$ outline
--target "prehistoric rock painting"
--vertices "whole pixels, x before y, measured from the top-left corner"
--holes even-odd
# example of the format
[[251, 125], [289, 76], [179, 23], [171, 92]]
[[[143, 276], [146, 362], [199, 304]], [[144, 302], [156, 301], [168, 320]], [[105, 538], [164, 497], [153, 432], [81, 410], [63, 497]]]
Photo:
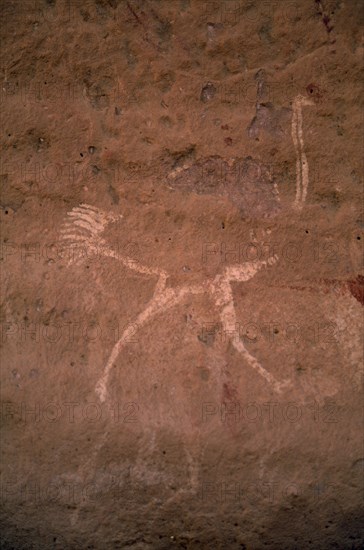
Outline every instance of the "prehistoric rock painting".
[[306, 105], [313, 105], [312, 101], [302, 96], [297, 96], [293, 103], [292, 130], [292, 138], [296, 152], [296, 197], [294, 203], [294, 207], [297, 209], [301, 209], [306, 199], [308, 189], [309, 177], [309, 172], [308, 163], [304, 148], [302, 113], [302, 107]]
[[[233, 159], [225, 160], [218, 156], [214, 156], [207, 159], [202, 159], [189, 166], [178, 167], [168, 175], [168, 181], [172, 188], [187, 192], [193, 192], [200, 195], [212, 195], [222, 197], [226, 197], [235, 204], [244, 218], [255, 218], [260, 219], [275, 217], [281, 211], [281, 204], [278, 187], [270, 167], [249, 156], [241, 159]], [[312, 100], [300, 95], [294, 99], [292, 107], [291, 134], [296, 154], [296, 198], [293, 206], [296, 210], [301, 208], [306, 199], [308, 186], [308, 163], [304, 149], [302, 107], [315, 104]], [[264, 128], [275, 137], [279, 137], [283, 133], [276, 119], [280, 122], [286, 121], [289, 110], [285, 108], [273, 116], [272, 112], [273, 106], [257, 102], [257, 113], [248, 129], [249, 138], [257, 136], [259, 128]]]
[[202, 195], [211, 194], [217, 196], [226, 197], [238, 207], [242, 216], [246, 218], [260, 218], [272, 217], [280, 212], [280, 201], [278, 189], [269, 168], [250, 157], [227, 161], [217, 156], [196, 162], [190, 167], [178, 168], [168, 175], [168, 180], [172, 188]]
[[[109, 378], [112, 367], [134, 332], [136, 326], [138, 330], [155, 317], [180, 304], [186, 296], [207, 294], [219, 313], [221, 321], [227, 333], [233, 334], [237, 324], [237, 320], [232, 287], [232, 283], [249, 281], [262, 269], [272, 267], [278, 259], [276, 255], [269, 258], [265, 261], [253, 261], [226, 267], [212, 280], [205, 280], [201, 285], [179, 286], [173, 288], [167, 286], [168, 273], [161, 269], [151, 268], [117, 252], [109, 246], [103, 235], [108, 224], [114, 222], [118, 217], [86, 204], [82, 204], [68, 212], [68, 219], [62, 229], [62, 237], [65, 244], [70, 245], [74, 243], [85, 246], [91, 251], [96, 251], [106, 257], [115, 259], [133, 271], [157, 278], [154, 294], [145, 308], [136, 318], [134, 323], [127, 328], [112, 349], [102, 374], [97, 383], [95, 390], [102, 403], [107, 399]], [[302, 96], [297, 96], [293, 103], [292, 126], [292, 137], [296, 152], [296, 196], [293, 206], [300, 211], [306, 199], [308, 187], [308, 163], [304, 148], [302, 122], [302, 106], [313, 103]], [[241, 340], [231, 337], [231, 343], [248, 365], [258, 373], [278, 393], [289, 384], [288, 380], [278, 381], [247, 350]], [[235, 201], [244, 201], [243, 193], [235, 186]], [[187, 182], [191, 188], [191, 180], [195, 175], [195, 171]], [[229, 190], [219, 189], [219, 193], [223, 194]]]

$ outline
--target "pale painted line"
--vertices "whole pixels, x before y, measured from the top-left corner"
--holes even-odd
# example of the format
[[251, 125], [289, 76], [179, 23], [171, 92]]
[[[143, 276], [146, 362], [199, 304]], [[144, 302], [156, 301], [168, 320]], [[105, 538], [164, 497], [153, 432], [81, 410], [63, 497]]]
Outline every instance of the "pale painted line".
[[84, 203], [80, 203], [79, 207], [74, 207], [77, 208], [81, 208], [87, 210], [92, 210], [96, 213], [98, 213], [101, 211], [98, 208], [88, 204]]
[[92, 226], [101, 231], [103, 230], [107, 222], [108, 221], [104, 221], [97, 219], [94, 218], [94, 217], [87, 213], [79, 212], [75, 210], [72, 211], [68, 213], [68, 217], [75, 219], [80, 219], [87, 222]]
[[82, 219], [78, 219], [74, 220], [73, 224], [82, 228], [89, 232], [91, 232], [93, 236], [94, 236], [101, 232], [100, 231], [98, 228], [92, 225], [87, 221], [85, 221]]
[[128, 343], [128, 339], [134, 329], [135, 325], [140, 328], [152, 317], [164, 312], [178, 304], [185, 295], [190, 293], [195, 294], [204, 293], [205, 290], [203, 286], [193, 286], [189, 287], [183, 287], [179, 289], [166, 289], [163, 294], [155, 294], [147, 307], [137, 317], [134, 323], [126, 328], [122, 336], [114, 346], [104, 369], [103, 375], [96, 384], [95, 391], [101, 402], [105, 402], [107, 395], [107, 388], [110, 372], [116, 360], [125, 344]]
[[296, 153], [296, 197], [293, 206], [297, 209], [301, 210], [306, 199], [309, 185], [309, 174], [308, 163], [304, 148], [303, 127], [302, 106], [307, 106], [315, 104], [312, 101], [302, 96], [297, 96], [293, 102], [292, 127], [291, 133]]
[[105, 248], [104, 254], [109, 257], [114, 258], [120, 261], [124, 265], [137, 272], [150, 275], [155, 276], [161, 277], [164, 281], [168, 278], [168, 274], [164, 270], [150, 268], [142, 265], [136, 260], [131, 259], [127, 257], [122, 256], [113, 250]]

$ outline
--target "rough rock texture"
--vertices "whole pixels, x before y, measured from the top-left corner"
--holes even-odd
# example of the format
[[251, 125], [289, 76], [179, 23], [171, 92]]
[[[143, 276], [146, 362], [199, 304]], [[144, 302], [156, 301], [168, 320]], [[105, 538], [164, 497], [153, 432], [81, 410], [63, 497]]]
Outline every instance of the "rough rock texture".
[[2, 150], [1, 173], [2, 407], [2, 549], [139, 549], [358, 549], [363, 547], [362, 342], [363, 271], [362, 148], [362, 45], [363, 3], [359, 0], [202, 1], [198, 0], [1, 0], [1, 64]]

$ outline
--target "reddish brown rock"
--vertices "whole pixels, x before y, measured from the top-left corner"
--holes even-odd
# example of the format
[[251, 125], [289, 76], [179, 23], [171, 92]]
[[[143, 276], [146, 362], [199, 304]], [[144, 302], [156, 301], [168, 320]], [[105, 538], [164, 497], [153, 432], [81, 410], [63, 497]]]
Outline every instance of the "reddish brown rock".
[[0, 5], [1, 33], [1, 292], [1, 345], [2, 549], [253, 549], [362, 549], [363, 467], [362, 427], [363, 346], [362, 78], [361, 3], [353, 0], [293, 0], [289, 2], [169, 0], [2, 0]]

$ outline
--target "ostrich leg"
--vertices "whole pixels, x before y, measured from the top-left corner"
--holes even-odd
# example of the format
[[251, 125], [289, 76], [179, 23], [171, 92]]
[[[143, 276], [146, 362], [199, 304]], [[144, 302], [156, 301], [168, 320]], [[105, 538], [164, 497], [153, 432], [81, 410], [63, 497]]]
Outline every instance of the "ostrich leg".
[[220, 317], [224, 328], [229, 336], [233, 346], [244, 358], [249, 366], [258, 372], [273, 388], [279, 394], [281, 390], [288, 382], [279, 382], [265, 369], [260, 364], [257, 359], [248, 352], [236, 331], [238, 325], [237, 321], [232, 288], [231, 287], [231, 282], [244, 282], [250, 279], [263, 267], [274, 264], [277, 260], [276, 256], [270, 258], [266, 261], [253, 262], [238, 266], [232, 266], [226, 269], [225, 273], [215, 279], [214, 290], [216, 304], [220, 311]]
[[114, 363], [131, 335], [136, 332], [134, 330], [135, 325], [140, 328], [154, 316], [166, 311], [170, 308], [176, 305], [188, 294], [200, 294], [204, 292], [204, 286], [192, 286], [190, 287], [182, 287], [175, 289], [169, 288], [162, 291], [158, 288], [149, 304], [137, 317], [134, 324], [127, 328], [113, 348], [104, 369], [103, 374], [96, 385], [95, 391], [99, 397], [100, 401], [104, 402], [107, 396], [107, 386], [110, 373]]
[[260, 374], [273, 388], [279, 394], [285, 383], [278, 382], [267, 370], [263, 368], [257, 359], [249, 353], [240, 339], [237, 330], [237, 323], [236, 314], [233, 301], [233, 296], [231, 290], [230, 298], [221, 311], [220, 316], [222, 322], [225, 330], [229, 336], [231, 343], [241, 356], [245, 359], [246, 363]]

